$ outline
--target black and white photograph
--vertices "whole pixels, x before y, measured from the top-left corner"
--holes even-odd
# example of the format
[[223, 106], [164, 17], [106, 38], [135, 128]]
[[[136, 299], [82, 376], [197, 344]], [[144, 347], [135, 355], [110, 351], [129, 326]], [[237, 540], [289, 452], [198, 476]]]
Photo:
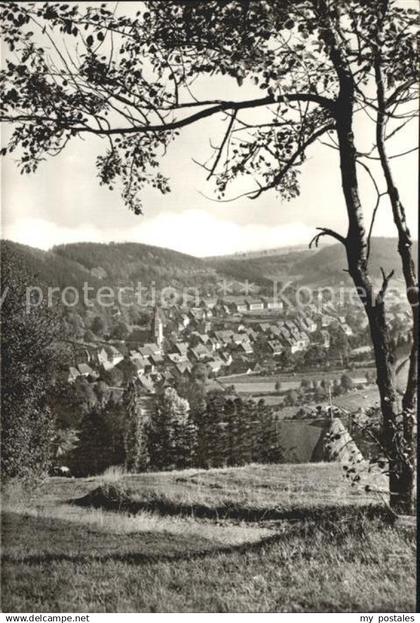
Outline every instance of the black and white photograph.
[[418, 231], [419, 0], [163, 0], [86, 2], [0, 2], [1, 254], [1, 622], [100, 623], [107, 612], [122, 622], [131, 614], [219, 613], [246, 614], [277, 613], [278, 621], [352, 620], [366, 623], [417, 622], [416, 571], [418, 335], [419, 329]]

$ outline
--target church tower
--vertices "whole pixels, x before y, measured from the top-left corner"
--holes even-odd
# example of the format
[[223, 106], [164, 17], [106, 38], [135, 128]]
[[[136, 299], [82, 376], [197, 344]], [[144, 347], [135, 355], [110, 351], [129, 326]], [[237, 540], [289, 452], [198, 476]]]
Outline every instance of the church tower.
[[152, 317], [151, 330], [151, 340], [157, 344], [161, 350], [163, 343], [163, 315], [159, 307], [156, 306]]

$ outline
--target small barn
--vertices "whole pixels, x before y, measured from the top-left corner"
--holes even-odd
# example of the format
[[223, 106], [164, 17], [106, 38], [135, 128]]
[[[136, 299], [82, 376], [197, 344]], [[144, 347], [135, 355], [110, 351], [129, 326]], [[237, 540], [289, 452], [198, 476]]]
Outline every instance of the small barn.
[[283, 462], [286, 463], [332, 462], [330, 461], [345, 462], [363, 460], [363, 456], [347, 430], [339, 418], [327, 419], [307, 419], [278, 421], [277, 434]]

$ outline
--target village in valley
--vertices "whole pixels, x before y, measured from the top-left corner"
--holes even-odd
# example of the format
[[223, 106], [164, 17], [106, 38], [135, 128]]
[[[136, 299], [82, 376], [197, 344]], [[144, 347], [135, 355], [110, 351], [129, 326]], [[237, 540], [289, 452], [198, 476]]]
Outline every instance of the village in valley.
[[[62, 377], [70, 384], [88, 383], [93, 387], [107, 387], [118, 394], [131, 381], [135, 380], [142, 394], [151, 397], [163, 388], [195, 377], [198, 373], [205, 376], [208, 389], [224, 391], [233, 389], [240, 395], [264, 399], [266, 403], [277, 408], [281, 417], [281, 408], [330, 401], [332, 397], [348, 392], [359, 392], [361, 406], [370, 406], [377, 403], [373, 358], [365, 315], [360, 305], [341, 307], [325, 301], [320, 308], [314, 303], [292, 310], [278, 298], [266, 296], [240, 296], [236, 295], [205, 297], [185, 302], [179, 294], [178, 303], [144, 306], [141, 315], [142, 325], [124, 322], [124, 310], [115, 305], [107, 319], [93, 315], [84, 321], [79, 317], [79, 329], [83, 337], [66, 345], [68, 366], [61, 370]], [[408, 313], [404, 306], [396, 305], [391, 314], [392, 336], [396, 349], [403, 349], [410, 342], [406, 326]], [[363, 405], [363, 393], [370, 385], [369, 401]], [[290, 417], [290, 408], [284, 412]]]
[[415, 622], [416, 600], [416, 552], [419, 293], [416, 177], [418, 170], [418, 0], [143, 0], [136, 2], [0, 2], [2, 203], [0, 320], [1, 336], [1, 609], [8, 621], [90, 621], [88, 613], [198, 613], [278, 613], [284, 623], [296, 614], [347, 613], [366, 623]]

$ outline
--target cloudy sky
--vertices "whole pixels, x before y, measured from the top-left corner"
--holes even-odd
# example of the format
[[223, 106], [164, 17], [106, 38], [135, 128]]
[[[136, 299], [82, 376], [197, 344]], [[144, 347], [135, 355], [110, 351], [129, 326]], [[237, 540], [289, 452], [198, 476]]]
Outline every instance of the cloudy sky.
[[[313, 146], [303, 167], [301, 178], [301, 196], [289, 202], [282, 201], [272, 190], [256, 200], [244, 198], [226, 204], [211, 200], [214, 184], [205, 181], [206, 173], [192, 161], [205, 161], [210, 155], [209, 138], [216, 144], [222, 140], [225, 121], [222, 117], [208, 119], [184, 129], [177, 141], [171, 145], [161, 170], [170, 177], [172, 192], [164, 196], [151, 190], [143, 192], [144, 216], [136, 216], [126, 208], [117, 192], [100, 187], [96, 178], [95, 157], [106, 149], [105, 141], [97, 138], [75, 139], [62, 154], [43, 163], [35, 175], [20, 176], [12, 157], [2, 159], [2, 237], [45, 249], [55, 244], [79, 241], [131, 241], [149, 243], [200, 256], [233, 253], [239, 251], [303, 244], [310, 240], [317, 226], [327, 226], [345, 234], [347, 222], [340, 182], [337, 152], [319, 144]], [[412, 230], [417, 231], [417, 153], [413, 153], [392, 161]], [[250, 87], [219, 83], [204, 84], [200, 95], [216, 98], [215, 87], [226, 98], [250, 98], [256, 93]], [[385, 198], [381, 206], [373, 233], [379, 236], [394, 236], [394, 231], [389, 204]], [[391, 153], [412, 148], [416, 142], [416, 128], [412, 127], [401, 133], [392, 146]], [[360, 185], [368, 219], [376, 200], [366, 173], [360, 171]], [[358, 147], [370, 147], [373, 138], [371, 125], [365, 117], [358, 120]], [[234, 190], [241, 192], [252, 189], [245, 181]]]

